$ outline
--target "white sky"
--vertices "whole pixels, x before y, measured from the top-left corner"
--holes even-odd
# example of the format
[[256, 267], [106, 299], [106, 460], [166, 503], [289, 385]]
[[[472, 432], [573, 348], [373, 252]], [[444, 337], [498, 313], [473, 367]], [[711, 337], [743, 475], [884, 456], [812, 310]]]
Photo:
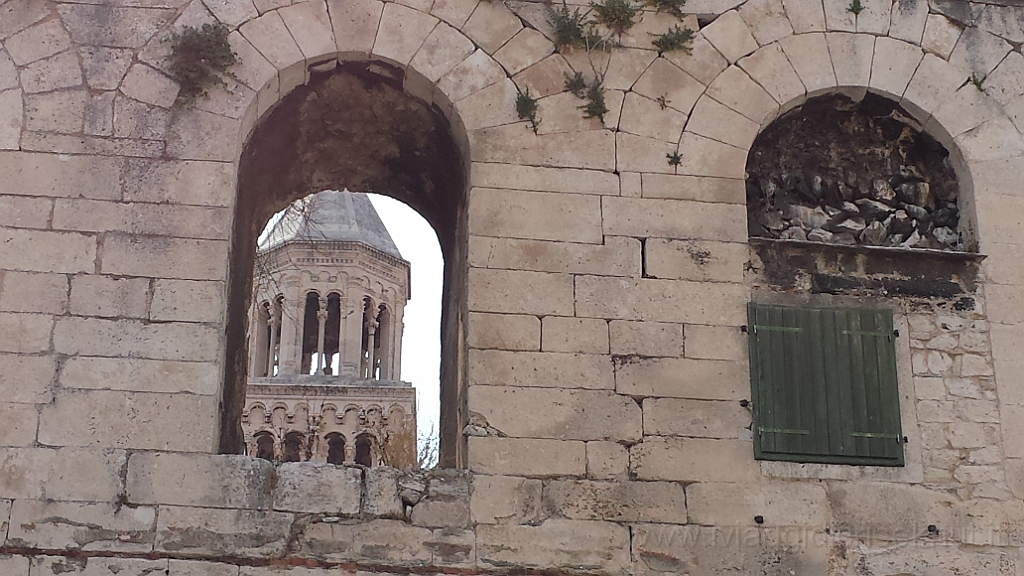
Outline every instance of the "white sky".
[[411, 298], [405, 309], [404, 318], [405, 327], [402, 343], [401, 378], [416, 387], [418, 408], [417, 422], [420, 436], [432, 432], [436, 437], [439, 430], [440, 389], [440, 319], [443, 283], [443, 259], [440, 246], [433, 228], [413, 209], [401, 202], [381, 195], [367, 194], [402, 255], [411, 265]]

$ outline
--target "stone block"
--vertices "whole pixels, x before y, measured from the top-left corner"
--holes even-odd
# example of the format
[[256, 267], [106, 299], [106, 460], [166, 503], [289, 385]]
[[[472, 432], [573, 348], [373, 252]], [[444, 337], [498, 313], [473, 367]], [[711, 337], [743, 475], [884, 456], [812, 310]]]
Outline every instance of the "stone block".
[[[270, 509], [274, 495], [271, 491], [277, 481], [279, 489], [290, 480], [285, 473], [278, 478], [270, 462], [245, 456], [197, 454], [141, 453], [132, 454], [128, 464], [126, 493], [130, 503], [137, 504], [162, 504], [219, 508]], [[289, 487], [283, 487], [284, 493], [288, 493]]]
[[548, 316], [543, 319], [542, 328], [542, 350], [546, 352], [559, 352], [601, 354], [607, 354], [609, 350], [609, 333], [608, 322], [602, 320], [592, 319]]
[[933, 524], [939, 527], [940, 533], [950, 529], [955, 499], [944, 493], [922, 487], [885, 483], [837, 483], [828, 485], [828, 500], [833, 510], [833, 522], [838, 529], [857, 536], [876, 539], [901, 541], [920, 537], [928, 532], [928, 526]]
[[46, 228], [50, 218], [50, 213], [53, 209], [53, 202], [45, 198], [30, 198], [15, 196], [0, 196], [0, 225], [12, 228]]
[[584, 476], [586, 471], [585, 443], [577, 441], [542, 439], [531, 439], [484, 437], [468, 437], [469, 457], [469, 469], [476, 473], [494, 475], [513, 475], [529, 477]]
[[36, 439], [36, 431], [38, 427], [38, 414], [33, 406], [4, 402], [0, 402], [0, 421], [4, 421], [4, 426], [0, 430], [0, 446], [9, 447], [29, 446], [34, 444]]
[[120, 90], [127, 96], [141, 102], [164, 108], [170, 108], [174, 103], [178, 95], [178, 87], [175, 82], [155, 69], [140, 63], [135, 63], [128, 71], [121, 84]]
[[0, 92], [0, 150], [18, 150], [21, 134], [24, 124], [24, 98], [21, 90], [13, 89]]
[[756, 41], [762, 46], [775, 42], [785, 37], [792, 35], [794, 31], [783, 2], [779, 0], [756, 0], [741, 5], [737, 10]]
[[30, 562], [30, 558], [26, 556], [18, 556], [0, 555], [0, 571], [9, 576], [29, 576]]
[[337, 50], [326, 2], [307, 2], [285, 7], [278, 11], [286, 26], [302, 52], [308, 63], [315, 63], [326, 58], [333, 57]]
[[830, 525], [829, 504], [824, 487], [815, 484], [801, 483], [776, 483], [755, 485], [712, 483], [698, 483], [687, 486], [686, 493], [690, 522], [703, 525], [718, 526], [758, 526], [754, 516], [761, 516], [765, 527], [801, 527], [823, 530]]
[[784, 39], [779, 43], [809, 94], [831, 89], [837, 85], [835, 74], [829, 54], [825, 34], [815, 33], [793, 36]]
[[[982, 124], [976, 128], [958, 136], [954, 140], [961, 150], [966, 161], [970, 162], [1020, 157], [1024, 154], [1024, 142], [1011, 121], [1004, 116], [999, 116]], [[984, 209], [980, 207], [980, 211], [983, 215]]]
[[4, 46], [12, 59], [19, 66], [24, 66], [30, 63], [59, 53], [71, 47], [71, 39], [65, 31], [59, 20], [49, 20], [26, 29], [10, 37], [4, 42]]
[[586, 443], [587, 477], [592, 479], [607, 480], [623, 480], [627, 478], [629, 469], [629, 455], [626, 447], [618, 443], [602, 441], [594, 441]]
[[[475, 541], [475, 532], [471, 530], [464, 530], [457, 528], [438, 528], [433, 530], [431, 539], [425, 542], [424, 546], [432, 553], [432, 565], [439, 566], [461, 568], [475, 568], [476, 564]], [[461, 504], [462, 508], [467, 505]]]
[[554, 51], [551, 43], [543, 34], [532, 28], [523, 28], [510, 40], [494, 53], [494, 58], [511, 74], [515, 74], [544, 59]]
[[82, 75], [76, 52], [70, 50], [30, 64], [22, 69], [20, 74], [22, 88], [27, 93], [38, 93], [78, 86], [82, 83]]
[[54, 350], [60, 353], [99, 356], [121, 355], [159, 360], [208, 361], [218, 361], [218, 344], [221, 338], [216, 328], [210, 326], [190, 323], [145, 323], [133, 320], [111, 320], [92, 318], [60, 317], [54, 330]]
[[962, 33], [949, 57], [949, 63], [973, 77], [983, 78], [990, 74], [1012, 49], [1010, 43], [999, 37], [975, 27], [967, 27]]
[[891, 12], [894, 2], [891, 0], [865, 0], [862, 5], [864, 9], [861, 13], [855, 16], [856, 26], [856, 32], [859, 34], [870, 34], [884, 37], [889, 31], [891, 23]]
[[573, 390], [542, 388], [516, 388], [504, 386], [471, 386], [468, 393], [468, 409], [484, 417], [490, 426], [509, 436], [519, 438], [546, 438], [580, 440], [604, 440], [634, 442], [641, 438], [641, 410], [631, 399], [608, 391]]
[[470, 508], [473, 521], [479, 524], [531, 524], [539, 518], [542, 493], [542, 485], [540, 480], [506, 476], [492, 476], [476, 475], [473, 479], [473, 489], [470, 501]]
[[906, 90], [901, 104], [911, 106], [911, 112], [918, 110], [919, 120], [937, 110], [939, 105], [951, 96], [964, 83], [963, 73], [939, 58], [931, 54], [925, 54]]
[[25, 96], [24, 121], [25, 130], [44, 132], [55, 132], [69, 134], [82, 133], [87, 97], [85, 90], [63, 90], [41, 94], [31, 94]]
[[132, 358], [112, 358], [77, 356], [67, 359], [63, 365], [59, 377], [60, 387], [74, 389], [114, 389], [149, 392], [186, 392], [205, 395], [214, 395], [219, 391], [221, 379], [220, 371], [216, 363], [155, 360]]
[[692, 40], [689, 53], [681, 50], [666, 52], [663, 56], [703, 84], [708, 85], [730, 64], [715, 47], [702, 35], [697, 34]]
[[752, 444], [748, 441], [690, 438], [646, 437], [644, 441], [630, 448], [630, 470], [638, 480], [657, 480], [691, 482], [754, 482], [760, 475], [759, 467], [754, 459]]
[[193, 556], [229, 556], [247, 558], [279, 557], [285, 552], [294, 516], [283, 512], [161, 506], [159, 510], [155, 546], [155, 551]]
[[583, 194], [618, 195], [618, 182], [614, 174], [595, 170], [586, 170], [490, 163], [474, 162], [471, 169], [471, 186], [484, 188]]
[[885, 54], [885, 58], [877, 58], [873, 60], [869, 83], [870, 87], [883, 91], [892, 97], [897, 98], [902, 96], [922, 59], [924, 54], [917, 46], [888, 38], [880, 37], [875, 40], [875, 49], [881, 54]]
[[336, 515], [359, 515], [362, 487], [362, 472], [359, 468], [338, 466], [308, 462], [286, 463], [277, 467], [277, 483], [273, 490], [273, 509], [282, 511]]
[[472, 54], [475, 48], [472, 42], [457, 30], [445, 23], [439, 23], [430, 33], [411, 61], [410, 66], [429, 80], [435, 82]]
[[95, 270], [96, 241], [94, 237], [76, 233], [53, 232], [18, 229], [5, 229], [0, 232], [0, 244], [5, 245], [5, 257], [4, 266], [9, 270], [74, 273], [79, 272], [91, 272]]
[[[0, 152], [0, 171], [6, 176], [0, 184], [0, 194], [52, 197], [80, 197], [98, 199], [116, 199], [120, 197], [119, 164], [117, 159], [86, 156], [59, 156], [48, 154], [17, 152]], [[69, 186], [68, 182], [75, 182], [74, 186]]]
[[31, 574], [66, 574], [70, 576], [105, 576], [109, 574], [117, 574], [121, 576], [148, 576], [166, 571], [168, 563], [167, 559], [153, 560], [129, 558], [54, 556], [32, 556]]
[[91, 89], [98, 90], [116, 90], [124, 77], [131, 62], [132, 56], [130, 50], [91, 46], [79, 47], [79, 54], [81, 59], [86, 82]]
[[15, 64], [5, 49], [0, 49], [0, 91], [5, 91], [17, 88], [19, 87], [19, 79]]
[[[76, 44], [125, 48], [141, 48], [159, 30], [175, 16], [175, 11], [171, 9], [141, 8], [122, 6], [108, 6], [69, 4], [58, 7], [65, 26]], [[105, 22], [105, 26], [100, 27], [94, 26], [97, 21]]]
[[573, 277], [567, 274], [561, 274], [521, 271], [494, 270], [471, 268], [469, 272], [468, 287], [469, 299], [468, 306], [470, 311], [518, 314], [557, 315], [567, 316], [573, 314]]
[[617, 361], [615, 373], [617, 393], [638, 396], [656, 396], [711, 400], [738, 400], [749, 396], [749, 377], [745, 363], [716, 360], [699, 360], [687, 358], [663, 358], [623, 357]]
[[628, 279], [592, 276], [576, 276], [576, 314], [581, 317], [686, 323], [741, 327], [745, 322], [746, 288], [736, 284], [687, 282], [678, 280]]
[[26, 28], [50, 15], [50, 11], [47, 6], [40, 5], [30, 0], [14, 0], [10, 2], [0, 3], [0, 23], [0, 39], [6, 38]]
[[401, 475], [401, 471], [392, 468], [382, 467], [373, 467], [365, 470], [365, 498], [363, 502], [363, 512], [368, 515], [392, 518], [404, 518], [404, 505], [399, 495], [398, 480]]
[[418, 526], [446, 528], [449, 532], [454, 529], [468, 527], [471, 523], [470, 505], [463, 498], [450, 500], [430, 500], [422, 501], [412, 508], [411, 521], [413, 525]]
[[112, 450], [29, 448], [0, 448], [0, 497], [9, 498], [40, 499], [45, 498], [55, 500], [97, 502], [112, 502], [123, 489], [119, 474], [127, 459], [124, 451]]
[[685, 347], [685, 354], [687, 358], [744, 361], [747, 357], [747, 339], [745, 335], [734, 327], [707, 326], [701, 325], [687, 325], [685, 329], [686, 342]]
[[862, 35], [837, 32], [825, 34], [838, 86], [855, 87], [868, 86], [870, 79], [875, 37], [868, 35]]
[[598, 196], [575, 194], [528, 192], [482, 188], [473, 188], [470, 193], [469, 231], [473, 235], [574, 242], [602, 243], [601, 200]]
[[663, 398], [645, 398], [643, 402], [644, 435], [736, 439], [742, 438], [746, 432], [748, 437], [751, 421], [751, 412], [746, 408], [741, 407], [737, 401], [716, 401]]
[[522, 20], [503, 4], [492, 4], [478, 3], [475, 9], [461, 30], [476, 43], [489, 53], [493, 54], [523, 28]]
[[929, 14], [928, 5], [914, 0], [897, 0], [892, 4], [890, 23], [888, 34], [890, 37], [917, 45], [921, 45], [925, 27]]
[[66, 275], [9, 271], [3, 275], [0, 285], [0, 311], [11, 312], [19, 312], [61, 314], [66, 310], [68, 298], [68, 283]]
[[[214, 444], [214, 432], [218, 402], [216, 397], [187, 394], [127, 393], [120, 391], [91, 390], [63, 394], [41, 410], [40, 420], [39, 443], [52, 446], [109, 447], [177, 451], [207, 452]], [[188, 414], [194, 426], [177, 428], [170, 434], [161, 424], [173, 414]]]
[[745, 204], [745, 191], [743, 185], [743, 180], [707, 177], [699, 177], [684, 175], [650, 174], [644, 173], [642, 177], [642, 196], [646, 198], [667, 198], [705, 202]]
[[744, 208], [738, 205], [655, 199], [619, 198], [602, 198], [604, 209], [604, 230], [606, 234], [646, 237], [688, 238], [724, 241], [738, 241], [746, 234], [737, 223], [737, 218], [742, 223]]
[[33, 403], [44, 404], [50, 402], [52, 395], [50, 387], [54, 379], [55, 371], [55, 361], [53, 356], [26, 356], [0, 353], [0, 396], [9, 402], [18, 403]]
[[635, 238], [605, 237], [604, 245], [524, 240], [500, 239], [471, 237], [469, 258], [472, 266], [499, 269], [625, 276], [639, 276], [641, 272], [641, 242]]
[[1024, 439], [1020, 433], [1024, 428], [1024, 406], [1016, 405], [1004, 405], [1000, 407], [1000, 415], [1002, 423], [1003, 433], [1004, 453], [1007, 458], [1024, 458]]
[[744, 58], [737, 63], [745, 71], [757, 82], [778, 102], [788, 108], [794, 101], [798, 102], [803, 99], [806, 90], [800, 79], [786, 55], [777, 43], [763, 48], [751, 55]]
[[[513, 78], [517, 85], [525, 90], [529, 88], [531, 95], [541, 97], [547, 96], [561, 92], [564, 88], [564, 74], [571, 74], [572, 69], [561, 54], [555, 53], [517, 74]], [[436, 0], [440, 2], [446, 0]]]
[[307, 526], [298, 541], [299, 549], [305, 555], [324, 559], [334, 562], [372, 559], [377, 562], [385, 562], [409, 566], [422, 566], [430, 563], [432, 555], [426, 545], [432, 538], [432, 532], [427, 528], [412, 526], [400, 521], [379, 519], [350, 524], [331, 523], [315, 523]]
[[0, 342], [0, 352], [29, 353], [35, 353], [44, 352], [50, 349], [50, 336], [53, 326], [53, 316], [46, 314], [32, 314], [0, 312], [0, 333], [4, 334], [4, 338]]
[[304, 66], [296, 71], [293, 65], [297, 63], [305, 63], [305, 58], [277, 10], [248, 21], [240, 27], [239, 31], [245, 39], [255, 47], [281, 74], [282, 89], [302, 83], [305, 79]]
[[78, 275], [71, 278], [71, 296], [69, 310], [72, 314], [86, 316], [138, 318], [146, 318], [149, 293], [149, 281], [145, 279], [119, 278], [97, 275]]
[[633, 481], [601, 482], [586, 480], [554, 480], [544, 487], [544, 505], [547, 510], [561, 517], [576, 520], [604, 520], [618, 522], [660, 522], [676, 524], [685, 524], [687, 520], [686, 495], [681, 484], [665, 482], [637, 482]]
[[758, 49], [758, 45], [738, 11], [729, 11], [719, 16], [712, 23], [701, 30], [701, 34], [732, 64], [744, 56], [752, 53]]
[[10, 546], [51, 550], [72, 550], [146, 553], [152, 551], [155, 534], [156, 509], [151, 507], [117, 507], [109, 503], [96, 504], [27, 500], [15, 500], [11, 515], [11, 526], [7, 542]]
[[988, 499], [975, 499], [959, 503], [954, 512], [954, 539], [967, 545], [984, 546], [1017, 546], [1024, 538], [1024, 503], [1010, 500], [1004, 502]]
[[133, 235], [111, 234], [106, 237], [101, 267], [103, 273], [119, 275], [157, 277], [193, 280], [223, 280], [226, 275], [228, 246], [227, 241], [153, 237], [142, 237]]
[[960, 25], [941, 14], [928, 14], [921, 44], [924, 50], [933, 54], [944, 60], [949, 58], [963, 30]]
[[468, 343], [471, 348], [531, 351], [539, 351], [541, 336], [541, 320], [535, 316], [500, 314], [470, 313], [469, 319]]
[[915, 544], [907, 546], [887, 547], [873, 550], [867, 549], [855, 553], [851, 561], [863, 566], [865, 571], [876, 574], [927, 573], [971, 574], [977, 576], [1001, 576], [1006, 573], [1005, 568], [1012, 565], [1013, 561], [1009, 555], [997, 550], [965, 554], [959, 544], [939, 543]]
[[677, 142], [687, 122], [687, 115], [669, 107], [664, 107], [655, 100], [639, 95], [635, 92], [628, 92], [625, 96], [620, 119], [618, 126], [620, 130], [633, 134], [673, 143]]
[[[233, 205], [235, 192], [235, 168], [230, 163], [195, 161], [171, 161], [140, 159], [128, 159], [128, 166], [124, 180], [124, 201], [139, 202], [185, 204], [227, 207]], [[118, 188], [116, 170], [114, 170], [114, 181], [112, 185]]]
[[169, 561], [168, 571], [169, 576], [238, 576], [239, 568], [237, 565], [196, 560], [181, 560], [173, 559]]
[[483, 525], [477, 527], [477, 553], [479, 566], [494, 568], [511, 565], [527, 568], [562, 569], [585, 569], [590, 572], [600, 574], [612, 574], [624, 572], [630, 563], [629, 533], [626, 527], [608, 522], [554, 519], [549, 519], [539, 526]]
[[[666, 157], [669, 153], [677, 152], [678, 145], [660, 140], [636, 135], [621, 131], [615, 133], [616, 147], [616, 169], [620, 172], [649, 172], [674, 173], [678, 167], [667, 164]], [[686, 167], [693, 168], [692, 163]]]
[[683, 328], [681, 324], [650, 322], [610, 321], [609, 326], [611, 353], [615, 355], [634, 355], [648, 357], [666, 356], [671, 357], [681, 357], [684, 351]]
[[185, 280], [167, 280], [159, 279], [154, 282], [153, 298], [151, 304], [150, 319], [160, 321], [199, 322], [208, 323], [219, 322], [225, 308], [223, 300], [225, 288], [223, 282], [208, 282]]
[[700, 575], [752, 574], [826, 574], [829, 566], [829, 547], [826, 533], [800, 529], [767, 529], [759, 527], [724, 527], [680, 526], [660, 524], [641, 524], [633, 527], [633, 554], [645, 569], [658, 572]]
[[743, 115], [758, 125], [762, 125], [778, 111], [778, 103], [768, 93], [740, 68], [735, 66], [727, 69], [714, 80], [708, 87], [706, 94], [719, 102]]
[[559, 168], [593, 169], [611, 172], [615, 169], [615, 157], [616, 138], [613, 132], [606, 130], [591, 130], [580, 132], [548, 134], [539, 136], [535, 135], [520, 123], [476, 130], [469, 134], [471, 155], [479, 161], [486, 162], [535, 165]]
[[378, 31], [384, 4], [377, 0], [358, 0], [354, 1], [328, 0], [328, 10], [330, 14], [338, 51], [344, 53], [357, 53], [370, 54]]
[[631, 88], [637, 93], [655, 102], [659, 98], [664, 98], [667, 107], [678, 111], [684, 114], [688, 114], [704, 90], [704, 85], [665, 58], [657, 58], [646, 70]]
[[[687, 131], [743, 149], [749, 149], [758, 133], [759, 126], [740, 114], [711, 98], [706, 97], [698, 100], [687, 126]], [[661, 175], [649, 175], [653, 178]], [[647, 198], [655, 196], [646, 194]], [[703, 200], [698, 197], [692, 199]]]
[[385, 5], [380, 21], [380, 25], [373, 47], [373, 54], [386, 58], [403, 65], [408, 64], [438, 23], [437, 18], [399, 4], [390, 3]]
[[604, 355], [532, 352], [515, 352], [496, 350], [470, 350], [468, 358], [468, 375], [471, 386], [479, 384], [501, 386], [602, 389], [609, 390], [615, 387], [611, 359]]
[[646, 270], [648, 275], [655, 278], [689, 280], [707, 282], [742, 282], [744, 268], [749, 256], [746, 244], [695, 240], [670, 240], [651, 238], [646, 243]]

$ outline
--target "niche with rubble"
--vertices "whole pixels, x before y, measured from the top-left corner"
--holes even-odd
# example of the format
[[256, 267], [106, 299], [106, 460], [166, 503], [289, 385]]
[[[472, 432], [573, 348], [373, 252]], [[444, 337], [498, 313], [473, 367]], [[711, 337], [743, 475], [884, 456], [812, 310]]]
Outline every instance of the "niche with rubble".
[[965, 226], [961, 226], [960, 184], [948, 150], [924, 129], [900, 105], [870, 92], [857, 102], [842, 94], [816, 98], [781, 116], [757, 137], [748, 157], [746, 185], [749, 235], [753, 238], [814, 242], [841, 245], [973, 252], [974, 246]]

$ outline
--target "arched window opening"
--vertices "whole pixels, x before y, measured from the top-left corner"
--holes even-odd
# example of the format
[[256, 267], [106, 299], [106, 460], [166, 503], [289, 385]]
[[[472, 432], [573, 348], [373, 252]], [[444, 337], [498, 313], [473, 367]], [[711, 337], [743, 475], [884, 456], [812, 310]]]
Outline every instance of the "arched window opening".
[[255, 435], [256, 453], [254, 457], [270, 461], [275, 461], [275, 443], [273, 435], [268, 432], [262, 432]]
[[345, 438], [339, 433], [331, 433], [326, 436], [328, 446], [327, 463], [338, 465], [345, 463], [346, 458], [345, 449]]
[[936, 138], [924, 131], [908, 112], [889, 99], [870, 93], [856, 103], [842, 94], [816, 98], [781, 116], [757, 137], [748, 156], [746, 181], [749, 232], [751, 237], [833, 244], [954, 251], [972, 251], [976, 249], [971, 228], [961, 217], [960, 183], [950, 153]]
[[283, 458], [283, 462], [298, 462], [304, 460], [302, 458], [305, 446], [305, 438], [300, 432], [290, 432], [286, 434], [284, 441]]
[[[246, 396], [258, 397], [274, 386], [321, 391], [337, 384], [387, 388], [404, 404], [406, 428], [397, 431], [385, 416], [371, 429], [357, 421], [349, 426], [347, 401], [343, 421], [326, 426], [317, 406], [310, 403], [309, 423], [288, 424], [320, 428], [308, 434], [311, 458], [327, 458], [330, 450], [326, 435], [336, 432], [350, 439], [345, 449], [355, 452], [357, 435], [416, 442], [416, 421], [439, 432], [441, 466], [464, 466], [466, 441], [461, 432], [467, 420], [463, 356], [457, 352], [465, 347], [467, 255], [466, 165], [456, 142], [466, 141], [465, 134], [454, 136], [441, 108], [417, 99], [402, 91], [404, 70], [379, 62], [344, 62], [330, 72], [318, 74], [283, 98], [257, 125], [244, 146], [239, 165], [229, 273], [228, 323], [221, 452], [238, 452], [246, 433], [240, 426]], [[363, 192], [380, 192], [408, 206], [427, 222], [428, 234], [440, 244], [444, 289], [436, 292], [441, 307], [439, 324], [426, 332], [428, 342], [401, 342], [412, 322], [404, 309], [411, 297], [409, 261], [398, 253], [384, 228], [329, 217], [341, 210], [378, 218]], [[434, 414], [440, 413], [440, 424], [422, 421], [415, 397], [422, 378], [404, 366], [408, 357], [434, 352], [434, 376], [440, 371], [440, 390], [422, 403]], [[252, 302], [274, 301], [268, 322], [279, 327], [268, 333], [267, 370], [259, 370], [260, 358], [244, 356], [259, 336], [247, 337], [246, 325], [260, 317]], [[417, 464], [376, 453], [377, 461], [401, 467]], [[256, 271], [277, 275], [274, 282], [253, 282]], [[310, 396], [297, 389], [287, 405]], [[294, 211], [271, 220], [274, 214], [294, 205]], [[262, 239], [260, 231], [269, 220], [272, 230]]]
[[355, 463], [368, 467], [375, 466], [373, 455], [373, 441], [371, 436], [367, 434], [361, 434], [356, 438], [355, 447]]

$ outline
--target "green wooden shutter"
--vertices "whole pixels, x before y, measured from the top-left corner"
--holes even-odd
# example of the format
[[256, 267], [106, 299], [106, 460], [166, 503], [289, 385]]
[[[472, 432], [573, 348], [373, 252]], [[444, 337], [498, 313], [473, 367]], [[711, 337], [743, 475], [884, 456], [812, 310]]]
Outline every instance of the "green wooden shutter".
[[758, 459], [903, 466], [892, 313], [887, 310], [826, 309], [791, 308], [750, 303], [748, 311], [755, 454]]

